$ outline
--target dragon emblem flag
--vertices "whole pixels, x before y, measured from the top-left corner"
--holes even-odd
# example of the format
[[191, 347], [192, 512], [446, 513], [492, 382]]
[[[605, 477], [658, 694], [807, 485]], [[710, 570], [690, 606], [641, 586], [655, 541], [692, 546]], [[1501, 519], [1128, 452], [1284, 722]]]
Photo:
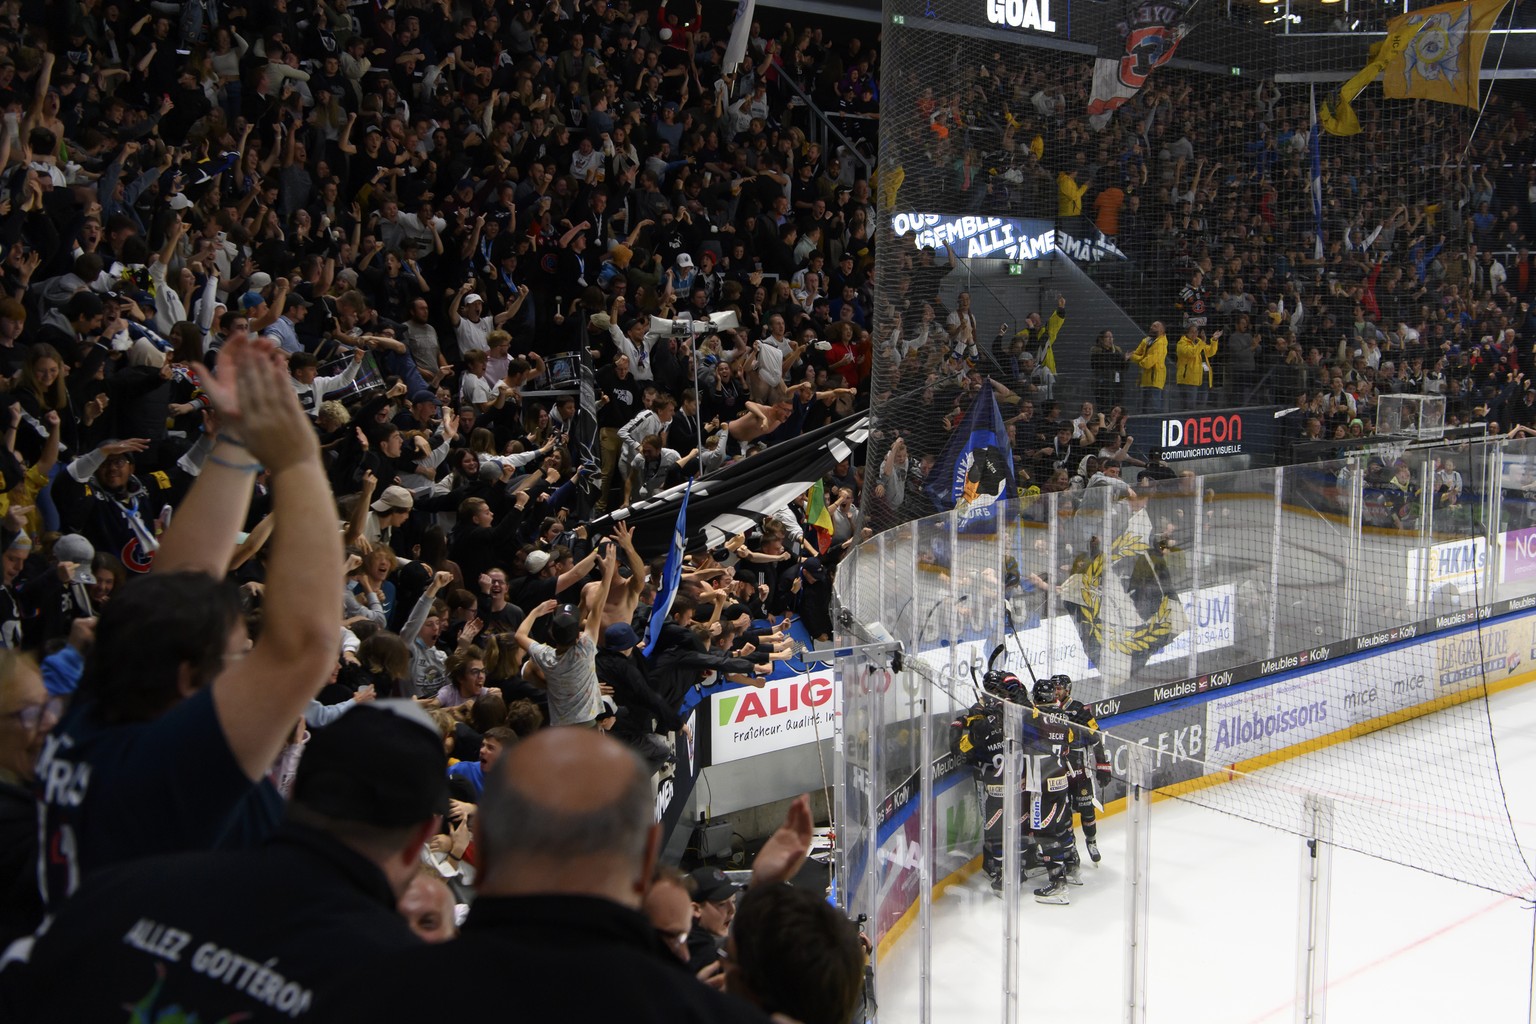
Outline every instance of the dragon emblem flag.
[[1094, 67], [1091, 94], [1087, 109], [1090, 123], [1095, 130], [1102, 130], [1109, 122], [1115, 110], [1133, 99], [1155, 69], [1171, 60], [1179, 43], [1189, 30], [1189, 15], [1199, 0], [1132, 0], [1125, 5], [1123, 17], [1115, 22], [1110, 38], [1100, 41]]
[[959, 533], [992, 534], [997, 530], [999, 505], [1014, 495], [1014, 471], [1009, 437], [989, 379], [978, 392], [964, 418], [952, 435], [927, 485], [927, 493], [938, 508], [956, 510], [956, 528]]

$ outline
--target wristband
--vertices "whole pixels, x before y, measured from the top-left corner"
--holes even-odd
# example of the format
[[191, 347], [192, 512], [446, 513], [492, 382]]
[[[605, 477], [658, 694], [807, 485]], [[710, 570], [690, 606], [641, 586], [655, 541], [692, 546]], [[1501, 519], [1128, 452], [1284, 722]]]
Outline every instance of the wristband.
[[242, 464], [223, 459], [210, 453], [207, 457], [207, 461], [222, 467], [243, 472], [260, 472], [264, 467], [259, 463], [248, 463]]

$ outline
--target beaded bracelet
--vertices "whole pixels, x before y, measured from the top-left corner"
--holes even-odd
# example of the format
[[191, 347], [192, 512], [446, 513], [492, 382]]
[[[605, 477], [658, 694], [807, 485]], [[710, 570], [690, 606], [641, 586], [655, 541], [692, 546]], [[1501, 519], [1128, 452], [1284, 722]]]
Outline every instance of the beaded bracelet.
[[243, 449], [247, 447], [245, 443], [232, 435], [222, 432], [215, 434], [215, 441], [226, 443]]

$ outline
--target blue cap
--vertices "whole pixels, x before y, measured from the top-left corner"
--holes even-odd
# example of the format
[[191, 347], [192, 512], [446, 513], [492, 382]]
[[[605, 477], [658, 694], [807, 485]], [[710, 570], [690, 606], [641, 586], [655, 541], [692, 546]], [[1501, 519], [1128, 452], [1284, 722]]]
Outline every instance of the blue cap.
[[640, 642], [640, 638], [629, 623], [619, 622], [606, 628], [603, 635], [604, 646], [609, 649], [624, 650], [638, 646]]
[[251, 291], [242, 295], [239, 303], [241, 308], [247, 311], [265, 303], [264, 297], [258, 292]]

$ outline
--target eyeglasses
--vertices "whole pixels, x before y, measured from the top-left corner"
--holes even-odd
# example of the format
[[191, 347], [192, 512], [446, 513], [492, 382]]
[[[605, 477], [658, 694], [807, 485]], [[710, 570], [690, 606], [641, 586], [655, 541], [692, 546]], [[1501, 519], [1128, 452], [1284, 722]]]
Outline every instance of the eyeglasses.
[[65, 706], [65, 699], [61, 697], [52, 697], [42, 703], [29, 705], [9, 713], [9, 717], [14, 717], [26, 730], [35, 731], [45, 719], [55, 722], [59, 719]]
[[474, 677], [482, 677], [486, 675], [486, 670], [482, 667], [472, 667], [465, 670], [466, 675]]

